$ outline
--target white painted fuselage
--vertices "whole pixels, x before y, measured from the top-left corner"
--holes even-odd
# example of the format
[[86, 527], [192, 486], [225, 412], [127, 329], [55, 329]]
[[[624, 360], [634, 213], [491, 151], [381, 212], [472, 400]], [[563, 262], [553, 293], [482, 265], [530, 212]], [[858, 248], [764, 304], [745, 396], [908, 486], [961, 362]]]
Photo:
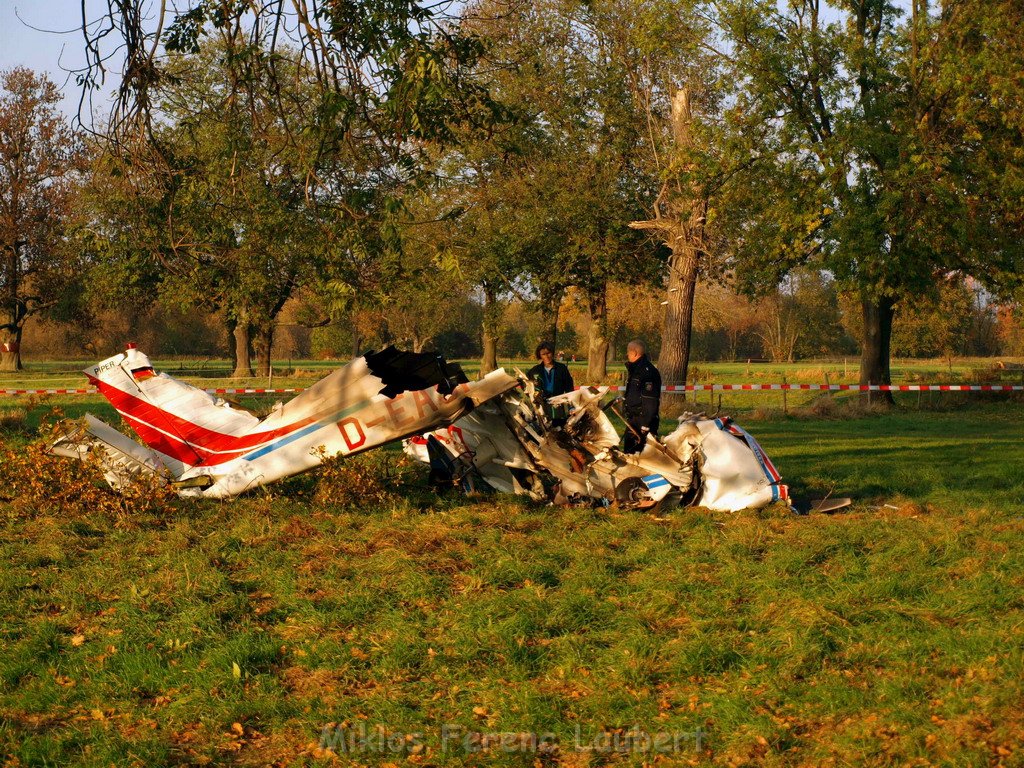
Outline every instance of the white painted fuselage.
[[499, 369], [478, 381], [460, 384], [448, 395], [441, 394], [436, 387], [400, 393], [391, 398], [381, 394], [385, 382], [371, 372], [365, 358], [360, 357], [321, 380], [261, 420], [171, 376], [155, 373], [147, 357], [133, 348], [85, 370], [86, 374], [146, 444], [153, 459], [183, 496], [226, 497], [311, 469], [328, 457], [353, 454], [451, 423], [476, 406], [519, 385], [518, 380]]

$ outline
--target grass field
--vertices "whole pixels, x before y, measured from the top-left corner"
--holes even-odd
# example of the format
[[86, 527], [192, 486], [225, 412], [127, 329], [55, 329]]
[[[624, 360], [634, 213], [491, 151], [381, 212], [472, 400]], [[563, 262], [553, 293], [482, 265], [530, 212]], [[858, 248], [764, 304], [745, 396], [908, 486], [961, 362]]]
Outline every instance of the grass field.
[[[366, 455], [234, 501], [195, 503], [149, 496], [123, 501], [92, 486], [89, 476], [36, 454], [28, 444], [44, 402], [6, 435], [0, 481], [0, 751], [10, 765], [173, 765], [480, 764], [951, 765], [1021, 764], [1024, 742], [1024, 407], [1003, 400], [938, 411], [848, 414], [823, 421], [764, 412], [746, 423], [790, 483], [812, 494], [853, 495], [857, 504], [845, 514], [796, 517], [781, 506], [733, 515], [682, 509], [662, 517], [605, 509], [539, 507], [515, 498], [437, 498], [395, 450]], [[69, 411], [87, 406], [68, 398]]]
[[[793, 382], [824, 383], [826, 375], [832, 383], [857, 381], [858, 359], [849, 358], [842, 360], [811, 360], [787, 363], [745, 362], [692, 362], [689, 379], [705, 383], [733, 383], [786, 380]], [[950, 362], [932, 359], [896, 359], [891, 362], [894, 383], [940, 380], [947, 382], [970, 381], [991, 373], [999, 361], [992, 358], [959, 358]], [[93, 363], [93, 359], [28, 361], [23, 372], [0, 372], [0, 388], [17, 387], [21, 385], [49, 382], [51, 386], [84, 386], [85, 380], [80, 371]], [[155, 368], [179, 377], [201, 381], [227, 378], [232, 370], [228, 359], [154, 359]], [[322, 376], [346, 362], [341, 360], [274, 360], [274, 386], [281, 382], [308, 383], [310, 378]], [[515, 366], [525, 370], [537, 362], [532, 359], [499, 358], [498, 364], [510, 369]], [[586, 381], [587, 364], [583, 362], [567, 362], [578, 383], [601, 383]], [[475, 376], [479, 369], [479, 359], [457, 361], [469, 375]], [[621, 378], [623, 362], [610, 363], [609, 374], [611, 379]], [[267, 377], [238, 380], [249, 386], [267, 386]]]

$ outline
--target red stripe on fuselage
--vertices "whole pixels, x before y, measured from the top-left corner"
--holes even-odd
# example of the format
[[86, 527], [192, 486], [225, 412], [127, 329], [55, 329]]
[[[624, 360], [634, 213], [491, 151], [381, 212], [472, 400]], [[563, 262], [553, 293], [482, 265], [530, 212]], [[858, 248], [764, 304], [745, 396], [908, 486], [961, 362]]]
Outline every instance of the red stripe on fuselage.
[[194, 466], [204, 463], [202, 457], [186, 442], [175, 436], [170, 436], [126, 413], [119, 411], [122, 416], [145, 443], [155, 450], [188, 466]]
[[119, 411], [122, 416], [147, 445], [190, 466], [215, 466], [224, 464], [251, 452], [251, 447], [232, 452], [213, 452], [205, 449], [201, 446], [189, 443], [175, 435], [170, 435], [130, 414]]
[[[266, 442], [286, 435], [315, 421], [317, 417], [311, 416], [277, 429], [241, 435], [229, 435], [202, 427], [105, 382], [88, 376], [100, 391], [122, 415], [131, 414], [138, 420], [151, 424], [168, 423], [165, 431], [174, 433], [194, 450], [201, 450], [205, 453], [209, 452], [238, 454]], [[147, 437], [140, 434], [141, 439], [148, 442]], [[224, 463], [219, 460], [203, 463]]]

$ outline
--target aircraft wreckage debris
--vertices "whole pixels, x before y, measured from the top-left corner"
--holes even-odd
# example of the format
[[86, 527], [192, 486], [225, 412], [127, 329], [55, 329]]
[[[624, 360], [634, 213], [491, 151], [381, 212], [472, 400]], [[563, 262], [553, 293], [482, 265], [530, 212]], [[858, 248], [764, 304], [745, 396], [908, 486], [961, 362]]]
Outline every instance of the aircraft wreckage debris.
[[[518, 370], [511, 374], [500, 368], [471, 383], [458, 365], [431, 354], [403, 352], [391, 347], [356, 358], [261, 418], [155, 369], [145, 355], [129, 344], [127, 350], [83, 371], [93, 386], [104, 395], [142, 441], [142, 445], [91, 415], [62, 425], [63, 432], [52, 445], [52, 453], [70, 458], [98, 460], [110, 485], [117, 490], [140, 474], [164, 478], [182, 496], [224, 498], [309, 470], [328, 457], [352, 455], [404, 438], [406, 452], [430, 465], [432, 479], [441, 486], [526, 494], [537, 500], [610, 504], [641, 508], [679, 504], [728, 511], [759, 507], [789, 498], [787, 486], [756, 440], [729, 419], [686, 413], [663, 442], [650, 438], [639, 455], [619, 451], [620, 436], [599, 403], [611, 387], [586, 387], [550, 400], [549, 404], [567, 406], [571, 415], [564, 426], [554, 428], [532, 383]], [[818, 504], [822, 512], [843, 506], [850, 501], [833, 499]]]

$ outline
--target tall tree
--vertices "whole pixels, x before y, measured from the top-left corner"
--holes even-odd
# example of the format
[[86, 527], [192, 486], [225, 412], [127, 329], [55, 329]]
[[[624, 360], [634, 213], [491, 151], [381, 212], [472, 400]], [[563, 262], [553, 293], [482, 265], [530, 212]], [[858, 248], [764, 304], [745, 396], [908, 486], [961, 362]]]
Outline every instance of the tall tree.
[[[694, 2], [655, 1], [639, 7], [629, 0], [589, 0], [585, 2], [553, 3], [552, 15], [564, 21], [553, 47], [562, 47], [563, 75], [551, 67], [543, 81], [558, 101], [552, 113], [564, 117], [561, 125], [545, 113], [545, 122], [566, 136], [561, 153], [577, 171], [566, 175], [567, 187], [579, 182], [581, 195], [571, 225], [578, 234], [578, 249], [569, 256], [576, 284], [586, 291], [591, 312], [590, 376], [600, 379], [605, 374], [603, 350], [607, 348], [607, 287], [610, 280], [641, 283], [655, 274], [667, 289], [659, 366], [667, 382], [684, 380], [689, 354], [694, 292], [703, 254], [709, 250], [706, 228], [709, 182], [700, 174], [709, 156], [702, 134], [716, 108], [715, 64], [702, 50], [707, 25], [699, 19]], [[647, 235], [656, 245], [644, 247], [624, 229], [627, 224]]]
[[937, 15], [929, 15], [928, 0], [914, 0], [911, 33], [911, 74], [922, 115], [919, 128], [929, 138], [936, 135], [944, 138], [945, 155], [923, 154], [918, 160], [931, 175], [936, 200], [955, 202], [955, 206], [936, 207], [932, 221], [927, 222], [946, 235], [938, 246], [956, 255], [949, 268], [969, 275], [998, 294], [1011, 296], [1020, 289], [1024, 275], [1024, 165], [1024, 92], [1020, 87], [1020, 74], [1024, 69], [1024, 40], [1018, 32], [1024, 21], [1024, 8], [1011, 0], [944, 0]]
[[702, 154], [694, 124], [695, 118], [692, 102], [693, 94], [688, 85], [677, 89], [672, 96], [669, 121], [671, 140], [661, 150], [665, 155], [665, 167], [661, 189], [652, 207], [654, 218], [632, 222], [629, 226], [652, 233], [667, 246], [671, 253], [668, 263], [667, 292], [659, 365], [664, 381], [673, 384], [685, 383], [687, 377], [690, 357], [696, 289], [701, 272], [708, 269], [707, 221], [711, 205], [711, 190], [699, 180], [697, 160]]
[[92, 196], [98, 202], [107, 236], [121, 243], [121, 273], [132, 267], [140, 254], [159, 270], [162, 292], [177, 303], [224, 310], [233, 332], [236, 377], [252, 375], [250, 349], [256, 349], [257, 374], [268, 374], [276, 318], [305, 271], [313, 270], [318, 249], [307, 202], [311, 187], [307, 175], [311, 150], [295, 141], [293, 120], [300, 114], [304, 95], [300, 81], [287, 90], [271, 91], [268, 83], [247, 69], [248, 52], [237, 38], [228, 34], [194, 54], [177, 56], [168, 71], [174, 74], [160, 90], [162, 118], [152, 129], [160, 151], [150, 148], [142, 165], [136, 162], [143, 152], [104, 157], [103, 173], [94, 180]]
[[[934, 289], [937, 277], [957, 268], [975, 274], [1008, 275], [1021, 253], [1008, 237], [1010, 222], [994, 192], [993, 178], [1007, 179], [996, 167], [1001, 163], [1020, 168], [1010, 152], [990, 153], [966, 128], [951, 69], [964, 70], [965, 57], [953, 66], [946, 41], [954, 27], [944, 18], [930, 16], [926, 2], [915, 0], [909, 20], [903, 20], [899, 9], [885, 0], [850, 0], [829, 11], [819, 0], [796, 0], [783, 11], [774, 1], [725, 1], [718, 3], [736, 79], [744, 85], [729, 113], [733, 149], [749, 161], [749, 172], [734, 178], [726, 211], [734, 231], [733, 252], [747, 282], [770, 286], [797, 263], [817, 263], [860, 297], [862, 324], [860, 383], [890, 384], [889, 364], [894, 313], [901, 297]], [[976, 54], [989, 46], [983, 38], [970, 43]], [[993, 208], [979, 211], [979, 189]], [[945, 18], [959, 3], [949, 3], [942, 12]], [[991, 85], [975, 83], [984, 94]]]
[[644, 282], [655, 270], [657, 250], [625, 225], [642, 212], [635, 191], [648, 183], [638, 161], [646, 119], [630, 102], [630, 77], [619, 61], [626, 47], [627, 14], [624, 4], [565, 2], [512, 3], [490, 0], [470, 7], [464, 22], [488, 42], [487, 61], [493, 62], [492, 91], [520, 117], [515, 145], [498, 136], [481, 149], [499, 158], [513, 184], [495, 187], [493, 177], [474, 172], [466, 178], [470, 184], [499, 190], [513, 214], [502, 218], [504, 232], [515, 230], [517, 247], [505, 250], [505, 283], [521, 287], [544, 318], [545, 336], [555, 338], [560, 301], [569, 285], [582, 289], [591, 317], [588, 349], [589, 375], [594, 381], [605, 378], [609, 343], [606, 293], [609, 280]]
[[543, 238], [544, 232], [532, 226], [531, 215], [535, 210], [526, 191], [530, 162], [522, 155], [529, 150], [529, 141], [524, 139], [518, 126], [508, 126], [488, 141], [466, 141], [457, 149], [446, 152], [439, 162], [439, 182], [432, 187], [434, 226], [429, 230], [435, 241], [431, 249], [435, 263], [454, 283], [471, 285], [480, 297], [483, 308], [481, 335], [481, 373], [487, 373], [497, 366], [500, 325], [506, 303], [513, 296], [523, 297], [528, 287], [524, 275], [529, 255], [538, 251], [538, 237]]
[[[247, 167], [233, 162], [242, 155], [223, 154], [216, 178], [229, 181], [223, 209], [236, 204], [238, 213], [266, 211], [263, 202], [280, 197], [279, 181], [302, 193], [289, 204], [306, 208], [321, 225], [324, 266], [316, 275], [332, 279], [340, 294], [353, 295], [365, 286], [346, 281], [365, 274], [367, 237], [375, 216], [391, 216], [404, 188], [422, 174], [424, 150], [468, 137], [499, 119], [501, 110], [465, 72], [481, 53], [479, 40], [449, 22], [449, 2], [426, 5], [414, 0], [312, 4], [299, 0], [260, 5], [219, 0], [191, 0], [144, 14], [134, 0], [112, 0], [101, 18], [82, 20], [89, 63], [80, 78], [88, 87], [98, 84], [112, 56], [123, 56], [123, 83], [104, 132], [127, 168], [138, 169], [156, 160], [166, 166], [174, 183], [165, 186], [164, 213], [167, 226], [186, 234], [173, 244], [176, 255], [190, 248], [199, 268], [235, 261], [241, 268], [232, 272], [245, 280], [218, 281], [236, 336], [255, 335], [258, 360], [269, 344], [273, 316], [294, 277], [290, 266], [282, 271], [282, 253], [266, 254], [275, 264], [257, 265], [256, 249], [240, 260], [248, 246], [232, 241], [232, 232], [255, 246], [263, 232], [300, 262], [307, 256], [278, 238], [288, 230], [226, 224], [223, 218], [209, 220], [206, 234], [193, 242], [189, 231], [204, 222], [186, 217], [204, 195], [212, 204], [218, 192], [201, 185], [201, 174], [189, 176], [203, 160], [175, 150], [175, 139], [190, 139], [203, 130], [202, 121], [222, 127], [228, 147], [244, 148], [263, 126], [272, 125], [280, 140], [262, 156], [263, 179], [253, 176], [261, 160]], [[229, 74], [226, 82], [213, 86], [202, 117], [176, 114], [181, 129], [172, 137], [162, 116], [168, 94], [207, 86], [200, 71], [176, 72], [182, 58], [208, 49], [217, 40], [225, 49], [212, 71]], [[301, 152], [304, 162], [288, 167], [282, 153]], [[142, 194], [148, 193], [146, 174], [135, 174]], [[305, 89], [301, 99], [290, 98], [298, 82]], [[240, 337], [234, 346], [242, 356], [249, 348]], [[235, 367], [243, 374], [249, 365], [241, 358]], [[253, 197], [268, 191], [262, 203]], [[208, 210], [225, 213], [216, 203]]]
[[81, 275], [81, 268], [73, 249], [66, 242], [73, 190], [79, 170], [80, 143], [57, 108], [62, 95], [47, 78], [20, 66], [0, 73], [0, 255], [0, 370], [18, 370], [22, 368], [21, 341], [25, 322], [35, 314], [52, 311], [72, 296], [71, 287]]
[[[470, 284], [477, 291], [483, 307], [481, 335], [481, 374], [496, 368], [502, 315], [510, 297], [526, 299], [532, 294], [550, 308], [564, 286], [564, 280], [551, 269], [559, 244], [543, 221], [547, 215], [538, 203], [535, 179], [537, 165], [553, 149], [536, 118], [537, 111], [525, 94], [522, 70], [532, 52], [526, 41], [536, 30], [524, 21], [535, 17], [531, 4], [487, 0], [467, 6], [459, 23], [464, 33], [481, 41], [483, 54], [477, 64], [476, 75], [505, 109], [505, 120], [486, 135], [479, 135], [470, 124], [459, 132], [455, 143], [432, 148], [437, 182], [432, 191], [438, 204], [434, 213], [442, 225], [433, 230], [440, 239], [436, 254], [438, 265], [456, 280]], [[539, 283], [542, 290], [531, 291]]]

